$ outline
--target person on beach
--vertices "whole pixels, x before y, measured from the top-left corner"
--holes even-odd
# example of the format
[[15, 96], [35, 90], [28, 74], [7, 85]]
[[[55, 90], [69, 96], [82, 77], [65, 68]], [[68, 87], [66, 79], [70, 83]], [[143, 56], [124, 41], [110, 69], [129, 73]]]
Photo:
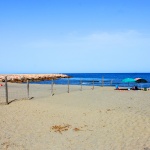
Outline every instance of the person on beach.
[[119, 86], [117, 84], [116, 86], [116, 90], [119, 90]]
[[137, 86], [135, 86], [131, 89], [134, 90], [139, 90]]

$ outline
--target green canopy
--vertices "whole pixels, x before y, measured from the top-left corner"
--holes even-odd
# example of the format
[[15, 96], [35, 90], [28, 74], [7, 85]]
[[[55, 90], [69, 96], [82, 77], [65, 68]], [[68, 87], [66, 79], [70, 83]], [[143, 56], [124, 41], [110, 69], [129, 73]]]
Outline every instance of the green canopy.
[[126, 82], [127, 83], [131, 82], [135, 82], [135, 79], [131, 78], [126, 78], [122, 80], [122, 82]]

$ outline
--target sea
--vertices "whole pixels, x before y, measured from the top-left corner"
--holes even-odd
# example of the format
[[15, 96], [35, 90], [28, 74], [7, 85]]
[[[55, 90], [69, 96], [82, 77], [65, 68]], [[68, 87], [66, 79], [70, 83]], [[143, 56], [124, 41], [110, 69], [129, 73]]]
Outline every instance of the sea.
[[[84, 86], [117, 86], [115, 85], [124, 87], [129, 86], [131, 87], [136, 86], [144, 88], [149, 88], [150, 86], [150, 73], [62, 73], [71, 77], [69, 78], [63, 78], [52, 81], [55, 83], [53, 84], [59, 84], [64, 85], [68, 84], [73, 85], [80, 85], [82, 84]], [[146, 82], [148, 83], [125, 83], [121, 81], [126, 78], [142, 78], [148, 81]], [[51, 81], [41, 81], [37, 82], [34, 82], [35, 85], [35, 83], [40, 84], [50, 84], [53, 82]]]

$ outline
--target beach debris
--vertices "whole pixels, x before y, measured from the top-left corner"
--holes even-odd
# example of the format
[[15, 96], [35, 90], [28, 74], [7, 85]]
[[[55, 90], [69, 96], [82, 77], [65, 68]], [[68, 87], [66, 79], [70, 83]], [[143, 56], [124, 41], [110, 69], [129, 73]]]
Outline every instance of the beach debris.
[[70, 125], [68, 124], [64, 125], [56, 125], [52, 126], [52, 130], [54, 130], [54, 132], [59, 132], [61, 135], [63, 131], [67, 131], [70, 127]]
[[81, 129], [77, 128], [72, 129], [75, 131], [81, 131]]
[[[77, 132], [80, 131], [86, 131], [82, 129], [88, 126], [86, 125], [79, 127], [81, 128], [77, 127], [72, 128], [72, 126], [68, 124], [63, 124], [65, 125], [55, 125], [51, 127], [51, 130], [55, 131], [53, 132], [57, 132], [61, 134], [62, 134], [62, 132], [70, 130], [69, 129]], [[93, 130], [89, 130], [87, 131], [91, 131]]]
[[79, 127], [81, 128], [77, 127], [73, 128], [73, 131], [86, 131], [83, 129], [89, 126], [85, 125], [83, 126]]

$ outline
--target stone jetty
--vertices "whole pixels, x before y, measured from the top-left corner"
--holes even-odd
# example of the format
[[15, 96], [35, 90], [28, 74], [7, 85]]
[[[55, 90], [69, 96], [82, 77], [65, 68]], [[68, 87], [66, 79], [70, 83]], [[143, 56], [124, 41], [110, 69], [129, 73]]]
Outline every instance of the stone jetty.
[[17, 83], [23, 83], [28, 81], [26, 80], [34, 81], [32, 82], [36, 81], [40, 81], [49, 80], [63, 78], [68, 78], [70, 77], [64, 74], [1, 74], [0, 77], [0, 82], [5, 82], [5, 78], [7, 75], [7, 80], [8, 82]]

